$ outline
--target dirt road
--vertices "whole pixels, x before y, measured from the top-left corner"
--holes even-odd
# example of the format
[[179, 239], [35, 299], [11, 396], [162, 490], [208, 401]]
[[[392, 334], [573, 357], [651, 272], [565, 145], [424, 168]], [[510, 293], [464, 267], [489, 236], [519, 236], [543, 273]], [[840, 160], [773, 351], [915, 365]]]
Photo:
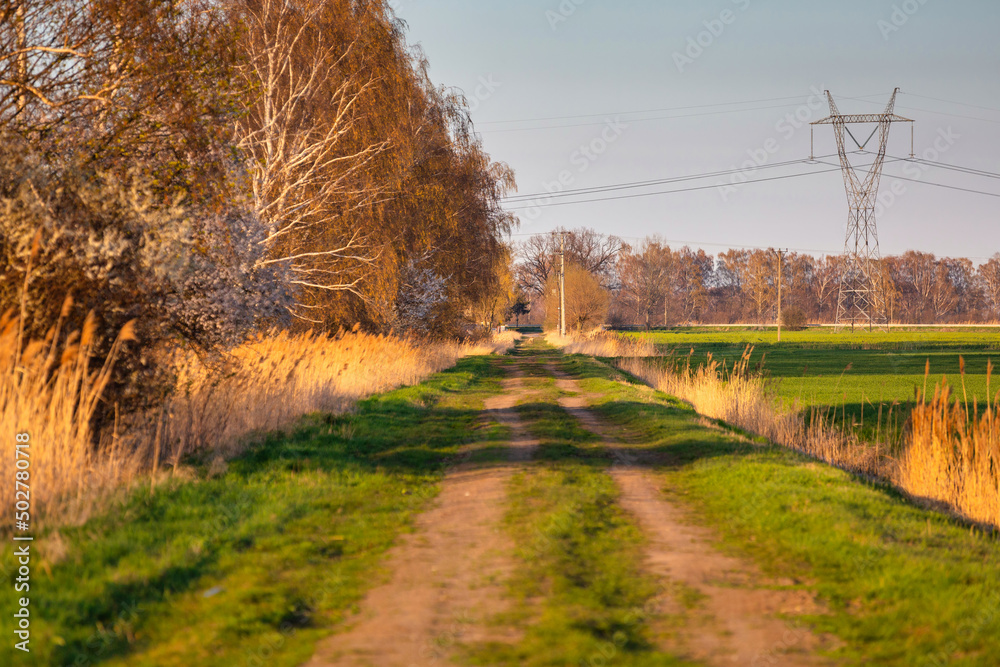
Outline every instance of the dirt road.
[[387, 556], [386, 569], [391, 574], [388, 581], [369, 592], [362, 610], [347, 632], [333, 636], [321, 644], [308, 666], [337, 665], [384, 667], [447, 665], [456, 643], [516, 639], [516, 635], [488, 625], [489, 618], [504, 610], [504, 583], [513, 565], [511, 540], [501, 527], [507, 483], [515, 465], [530, 460], [535, 441], [527, 434], [515, 409], [516, 402], [531, 394], [523, 389], [521, 374], [516, 372], [504, 382], [504, 393], [487, 401], [484, 418], [493, 419], [510, 428], [511, 436], [507, 446], [509, 464], [484, 466], [462, 464], [448, 474], [442, 482], [440, 494], [432, 508], [417, 519], [415, 527]]
[[753, 564], [723, 554], [712, 546], [713, 537], [710, 532], [693, 524], [683, 509], [667, 500], [655, 475], [635, 452], [625, 453], [609, 429], [586, 407], [589, 401], [600, 397], [583, 393], [577, 381], [550, 367], [560, 389], [575, 396], [559, 398], [559, 403], [588, 430], [604, 439], [605, 446], [617, 454], [611, 472], [621, 491], [620, 505], [636, 518], [648, 539], [646, 566], [666, 583], [678, 582], [698, 592], [704, 600], [697, 613], [689, 614], [677, 645], [667, 647], [680, 654], [714, 665], [775, 665], [802, 667], [831, 664], [815, 655], [816, 649], [832, 647], [833, 639], [818, 636], [801, 626], [782, 619], [783, 615], [817, 614], [823, 611], [812, 595], [800, 590], [788, 590], [793, 582], [768, 579]]
[[660, 649], [669, 654], [710, 665], [801, 666], [829, 665], [816, 652], [834, 645], [830, 638], [820, 636], [782, 617], [823, 613], [811, 594], [789, 586], [794, 582], [768, 579], [752, 564], [718, 551], [713, 533], [694, 524], [690, 514], [666, 498], [654, 469], [615, 440], [614, 433], [586, 406], [597, 397], [584, 394], [576, 381], [545, 361], [521, 356], [504, 385], [504, 393], [487, 402], [483, 419], [493, 419], [510, 429], [505, 463], [459, 465], [444, 478], [439, 496], [431, 509], [417, 519], [413, 533], [406, 535], [386, 558], [387, 581], [372, 589], [346, 631], [324, 640], [308, 665], [348, 665], [421, 667], [452, 664], [459, 644], [518, 641], [518, 631], [490, 621], [508, 607], [505, 585], [515, 565], [512, 540], [502, 526], [508, 482], [515, 471], [529, 465], [536, 444], [518, 414], [517, 404], [538, 399], [526, 387], [525, 377], [551, 374], [562, 394], [557, 402], [586, 429], [599, 436], [616, 459], [610, 471], [621, 491], [619, 502], [647, 535], [645, 567], [661, 583], [663, 608], [680, 609], [673, 597], [679, 586], [696, 592], [701, 602], [685, 612], [683, 627], [661, 632]]

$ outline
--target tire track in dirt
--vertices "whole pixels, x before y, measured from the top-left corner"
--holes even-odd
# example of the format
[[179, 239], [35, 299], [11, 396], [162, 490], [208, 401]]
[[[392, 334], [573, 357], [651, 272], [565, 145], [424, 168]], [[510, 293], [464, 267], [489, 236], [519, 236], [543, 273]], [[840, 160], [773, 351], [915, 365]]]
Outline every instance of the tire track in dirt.
[[[621, 447], [608, 427], [586, 406], [596, 396], [583, 393], [577, 381], [550, 364], [546, 367], [556, 378], [557, 388], [577, 395], [561, 397], [558, 402], [588, 430], [602, 438], [616, 460], [610, 472], [621, 490], [620, 505], [634, 517], [647, 537], [646, 564], [648, 570], [666, 582], [676, 582], [695, 590], [704, 597], [699, 608], [685, 615], [685, 626], [675, 639], [665, 639], [663, 649], [687, 654], [691, 658], [720, 666], [730, 665], [808, 667], [833, 665], [829, 659], [818, 656], [817, 652], [835, 646], [835, 638], [819, 635], [780, 617], [823, 613], [823, 609], [808, 591], [780, 589], [793, 582], [768, 580], [753, 563], [722, 554], [712, 546], [713, 534], [709, 530], [693, 525], [684, 511], [664, 497], [655, 474], [643, 466], [638, 453]], [[675, 601], [665, 600], [664, 606], [679, 609]]]
[[507, 464], [460, 464], [450, 471], [441, 482], [441, 492], [431, 508], [416, 519], [414, 532], [403, 536], [385, 557], [385, 568], [391, 573], [389, 581], [372, 589], [361, 604], [361, 611], [348, 630], [321, 641], [307, 667], [337, 665], [376, 667], [430, 667], [451, 664], [449, 658], [458, 643], [518, 640], [512, 631], [488, 625], [489, 619], [506, 610], [506, 581], [514, 569], [513, 544], [501, 525], [506, 506], [506, 486], [518, 465], [529, 460], [538, 443], [528, 435], [514, 407], [526, 394], [520, 364], [515, 364], [515, 372], [503, 381], [504, 393], [487, 399], [484, 416], [511, 428]]

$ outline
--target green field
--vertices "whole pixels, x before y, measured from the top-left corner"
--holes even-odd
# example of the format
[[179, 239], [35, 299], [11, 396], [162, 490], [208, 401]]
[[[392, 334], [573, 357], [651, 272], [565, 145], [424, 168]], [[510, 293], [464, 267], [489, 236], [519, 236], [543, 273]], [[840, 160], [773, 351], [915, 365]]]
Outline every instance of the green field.
[[[911, 407], [917, 391], [930, 390], [945, 377], [959, 397], [983, 404], [987, 396], [987, 362], [1000, 363], [1000, 329], [927, 329], [897, 330], [887, 333], [849, 332], [835, 333], [830, 329], [813, 329], [797, 332], [784, 331], [779, 345], [775, 329], [762, 330], [734, 327], [702, 327], [673, 329], [627, 335], [652, 339], [661, 353], [679, 358], [691, 355], [693, 366], [703, 363], [710, 352], [714, 359], [725, 359], [729, 365], [742, 354], [747, 345], [753, 345], [752, 365], [759, 365], [779, 399], [806, 412], [816, 407], [843, 421], [869, 435], [877, 431], [880, 405], [884, 431], [891, 407], [897, 430]], [[960, 356], [965, 362], [965, 394], [960, 373]], [[1000, 385], [991, 379], [989, 390], [995, 397]], [[930, 362], [930, 374], [925, 378], [926, 363]]]

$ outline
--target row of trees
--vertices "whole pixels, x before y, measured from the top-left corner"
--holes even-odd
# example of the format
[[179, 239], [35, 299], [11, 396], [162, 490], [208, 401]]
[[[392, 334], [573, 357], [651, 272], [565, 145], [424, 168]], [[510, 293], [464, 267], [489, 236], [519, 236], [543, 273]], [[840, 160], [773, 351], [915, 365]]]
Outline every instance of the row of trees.
[[[384, 0], [8, 0], [0, 10], [0, 313], [26, 299], [29, 334], [41, 334], [57, 319], [65, 294], [72, 293], [78, 305], [70, 314], [71, 325], [92, 309], [99, 313], [105, 338], [134, 318], [145, 350], [183, 342], [212, 351], [271, 326], [333, 329], [360, 323], [369, 330], [453, 334], [474, 322], [500, 319], [513, 285], [506, 237], [515, 221], [499, 204], [514, 182], [510, 168], [491, 161], [473, 133], [463, 95], [431, 84], [423, 55], [405, 42], [404, 27]], [[143, 352], [124, 365], [139, 374], [152, 356]]]
[[[728, 250], [715, 256], [688, 248], [672, 248], [654, 236], [633, 247], [614, 237], [602, 237], [589, 229], [565, 231], [567, 263], [585, 269], [608, 295], [609, 307], [605, 318], [616, 325], [659, 326], [693, 322], [710, 323], [773, 322], [777, 300], [778, 254], [773, 250]], [[1000, 253], [977, 268], [967, 259], [939, 258], [930, 253], [911, 251], [881, 260], [890, 320], [906, 323], [982, 322], [1000, 320]], [[807, 254], [785, 253], [782, 266], [783, 305], [802, 310], [811, 321], [832, 322], [835, 318], [843, 262], [840, 256], [813, 257]], [[548, 316], [546, 283], [558, 258], [559, 234], [534, 237], [519, 246], [516, 270], [519, 289], [534, 302], [539, 322]], [[575, 307], [568, 303], [567, 313]]]

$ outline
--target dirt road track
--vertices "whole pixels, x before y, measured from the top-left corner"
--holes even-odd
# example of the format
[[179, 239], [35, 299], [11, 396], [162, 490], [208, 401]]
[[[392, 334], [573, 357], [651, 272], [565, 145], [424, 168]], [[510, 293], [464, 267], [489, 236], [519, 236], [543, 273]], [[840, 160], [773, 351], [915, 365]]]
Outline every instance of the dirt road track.
[[[450, 664], [457, 642], [517, 641], [516, 632], [491, 625], [488, 620], [506, 609], [504, 584], [514, 568], [513, 545], [501, 525], [506, 502], [506, 488], [512, 474], [530, 460], [537, 443], [526, 430], [514, 406], [532, 395], [524, 386], [521, 362], [504, 382], [504, 393], [487, 400], [485, 416], [511, 428], [507, 463], [485, 465], [461, 464], [446, 476], [433, 507], [416, 520], [414, 533], [405, 536], [385, 559], [390, 578], [369, 593], [349, 629], [322, 642], [307, 667], [334, 665], [382, 667], [431, 667]], [[781, 617], [823, 613], [811, 594], [789, 587], [793, 582], [768, 579], [751, 563], [723, 554], [714, 547], [712, 532], [694, 525], [686, 512], [665, 497], [655, 473], [643, 465], [640, 454], [616, 442], [612, 430], [587, 408], [588, 399], [576, 381], [547, 364], [561, 390], [576, 394], [558, 401], [583, 427], [600, 436], [617, 461], [610, 471], [620, 488], [622, 509], [632, 514], [648, 538], [646, 568], [663, 583], [664, 607], [677, 610], [683, 619], [682, 627], [658, 627], [663, 651], [716, 665], [813, 667], [832, 664], [816, 655], [817, 650], [832, 646], [832, 641]], [[678, 584], [698, 592], [702, 602], [686, 610], [672, 597]]]
[[560, 389], [577, 395], [559, 399], [560, 404], [588, 430], [604, 439], [607, 447], [618, 454], [611, 472], [621, 491], [620, 503], [625, 510], [634, 516], [649, 540], [646, 555], [646, 567], [665, 582], [678, 582], [699, 592], [705, 601], [695, 613], [688, 613], [687, 623], [675, 641], [667, 641], [664, 648], [713, 665], [744, 665], [756, 667], [809, 667], [833, 664], [815, 655], [816, 650], [831, 647], [833, 639], [818, 636], [807, 629], [779, 617], [822, 613], [822, 609], [807, 591], [787, 589], [792, 582], [769, 580], [752, 564], [723, 554], [713, 547], [711, 531], [694, 526], [685, 512], [667, 500], [654, 473], [643, 467], [640, 453], [626, 453], [613, 436], [611, 428], [604, 424], [586, 407], [591, 396], [585, 395], [575, 380], [550, 367]]
[[[414, 532], [405, 536], [385, 559], [390, 580], [370, 591], [350, 629], [322, 641], [308, 666], [432, 667], [448, 664], [456, 642], [514, 641], [517, 637], [486, 624], [486, 620], [504, 610], [504, 583], [513, 566], [511, 541], [500, 525], [505, 507], [507, 481], [513, 473], [512, 465], [481, 466], [462, 464], [448, 474], [442, 482], [441, 491], [432, 508], [416, 519]], [[486, 401], [487, 416], [513, 429], [508, 447], [511, 464], [529, 460], [536, 442], [527, 435], [513, 406], [525, 395], [518, 372], [504, 382], [505, 392]]]

